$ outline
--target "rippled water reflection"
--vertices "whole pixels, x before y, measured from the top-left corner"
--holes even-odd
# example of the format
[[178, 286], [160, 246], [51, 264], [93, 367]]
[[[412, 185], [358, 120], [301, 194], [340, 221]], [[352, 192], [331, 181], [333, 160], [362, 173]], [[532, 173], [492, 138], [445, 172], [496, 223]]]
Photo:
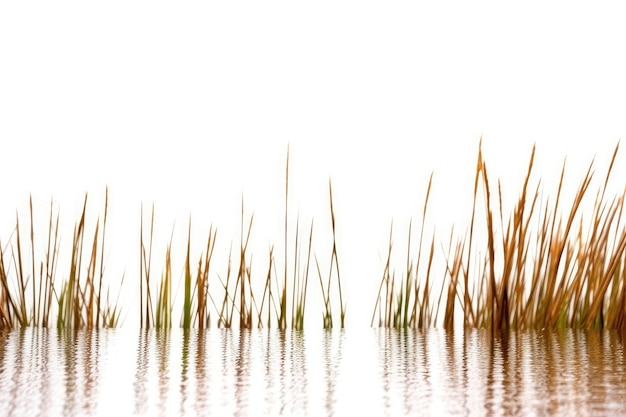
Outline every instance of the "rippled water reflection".
[[234, 331], [224, 330], [159, 332], [104, 330], [91, 332], [59, 333], [55, 330], [27, 329], [0, 332], [0, 410], [9, 415], [345, 415], [366, 413], [370, 415], [626, 415], [626, 382], [623, 335], [615, 332], [542, 332], [516, 333], [493, 337], [489, 332], [399, 331], [376, 329], [337, 331], [280, 332], [273, 330]]

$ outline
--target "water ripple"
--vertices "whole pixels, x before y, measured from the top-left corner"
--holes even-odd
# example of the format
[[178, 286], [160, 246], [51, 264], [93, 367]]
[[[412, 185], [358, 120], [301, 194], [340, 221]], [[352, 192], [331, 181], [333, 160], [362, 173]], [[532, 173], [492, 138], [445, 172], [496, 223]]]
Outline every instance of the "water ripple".
[[626, 414], [626, 378], [623, 334], [609, 331], [597, 332], [572, 331], [493, 334], [477, 330], [456, 332], [374, 329], [355, 331], [282, 332], [277, 330], [225, 330], [119, 331], [111, 330], [68, 332], [40, 329], [0, 330], [0, 407], [6, 415], [35, 416], [74, 415], [330, 415], [362, 414], [389, 415], [583, 415], [590, 416]]

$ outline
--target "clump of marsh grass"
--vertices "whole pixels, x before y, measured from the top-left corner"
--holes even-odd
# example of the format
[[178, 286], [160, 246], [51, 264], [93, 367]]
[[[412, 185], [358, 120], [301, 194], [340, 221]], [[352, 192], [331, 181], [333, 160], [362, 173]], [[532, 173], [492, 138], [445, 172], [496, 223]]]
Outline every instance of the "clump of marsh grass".
[[[475, 306], [477, 321], [465, 320], [467, 324], [503, 330], [510, 328], [613, 328], [621, 326], [618, 320], [607, 322], [604, 313], [617, 317], [613, 312], [623, 310], [618, 295], [625, 279], [620, 271], [626, 248], [626, 232], [620, 221], [625, 195], [617, 196], [607, 203], [605, 194], [619, 146], [614, 151], [603, 185], [597, 192], [590, 224], [586, 224], [580, 210], [594, 175], [593, 161], [589, 166], [569, 207], [564, 209], [565, 217], [561, 219], [559, 211], [565, 174], [564, 163], [554, 204], [547, 201], [541, 211], [536, 211], [539, 192], [538, 184], [530, 194], [528, 188], [532, 171], [535, 151], [534, 147], [520, 197], [509, 220], [505, 224], [500, 207], [500, 222], [503, 234], [498, 248], [497, 244], [487, 166], [479, 149], [477, 176], [481, 177], [485, 194], [488, 249], [480, 285], [486, 293]], [[536, 216], [540, 227], [537, 232], [530, 228], [531, 222]], [[501, 186], [497, 188], [501, 208]], [[531, 248], [535, 252], [533, 261], [529, 254]]]
[[[11, 254], [9, 264], [5, 263], [4, 258], [8, 248], [3, 248], [0, 257], [0, 327], [48, 326], [54, 291], [54, 279], [58, 250], [58, 212], [55, 221], [54, 216], [54, 209], [51, 201], [49, 223], [45, 261], [41, 261], [38, 270], [38, 276], [35, 255], [34, 220], [32, 196], [29, 200], [30, 230], [30, 244], [26, 249], [22, 243], [19, 217], [16, 213], [15, 243], [10, 242]], [[10, 286], [11, 264], [17, 279], [17, 291], [12, 290]], [[30, 276], [23, 260], [25, 256], [30, 256]], [[30, 287], [30, 303], [28, 299], [28, 287]]]
[[105, 197], [104, 216], [102, 222], [97, 221], [91, 244], [88, 248], [90, 254], [86, 272], [82, 268], [84, 251], [87, 202], [89, 196], [85, 195], [82, 213], [74, 229], [69, 277], [63, 284], [58, 299], [58, 305], [57, 328], [86, 328], [90, 329], [110, 325], [118, 325], [120, 310], [117, 305], [103, 305], [103, 297], [102, 290], [104, 269], [105, 232], [106, 228], [108, 208], [108, 188]]
[[[410, 301], [410, 289], [415, 287], [411, 266], [397, 285], [389, 260], [385, 267], [374, 313], [379, 315], [378, 325], [388, 327], [428, 327], [440, 324], [437, 319], [440, 309], [444, 312], [442, 327], [453, 328], [457, 320], [456, 307], [460, 308], [463, 326], [487, 328], [496, 330], [540, 328], [625, 328], [626, 292], [624, 265], [626, 258], [626, 231], [622, 220], [625, 192], [607, 200], [606, 192], [620, 144], [615, 149], [602, 185], [596, 193], [591, 216], [585, 219], [581, 210], [594, 176], [593, 162], [589, 165], [571, 203], [566, 207], [562, 201], [566, 167], [564, 162], [555, 199], [540, 203], [540, 184], [531, 185], [535, 154], [533, 147], [526, 175], [517, 201], [508, 219], [504, 218], [501, 183], [497, 183], [497, 195], [491, 186], [486, 163], [479, 145], [469, 235], [455, 243], [451, 234], [447, 255], [446, 276], [436, 303], [427, 284], [422, 292], [412, 291], [417, 297]], [[478, 207], [481, 190], [483, 194], [486, 247], [480, 246], [476, 234]], [[415, 320], [407, 315], [410, 302], [417, 311], [419, 307], [434, 308], [434, 322], [431, 309], [426, 320]], [[484, 255], [473, 262], [475, 247], [484, 250]]]
[[[217, 238], [217, 229], [210, 228], [205, 251], [201, 253], [196, 273], [192, 273], [191, 244], [191, 219], [187, 238], [183, 282], [184, 294], [182, 304], [181, 327], [186, 327], [210, 328], [212, 316], [216, 318], [217, 327], [248, 329], [255, 327], [277, 327], [282, 330], [289, 328], [300, 330], [304, 328], [310, 268], [314, 256], [313, 247], [314, 223], [312, 219], [307, 237], [300, 234], [300, 220], [298, 215], [295, 224], [295, 235], [292, 240], [289, 201], [289, 151], [287, 151], [285, 170], [284, 247], [283, 271], [278, 271], [274, 246], [270, 247], [267, 259], [267, 268], [261, 277], [253, 273], [250, 239], [253, 232], [254, 214], [247, 217], [242, 197], [239, 241], [231, 244], [226, 267], [225, 275], [220, 275], [213, 266], [213, 255]], [[166, 251], [164, 272], [158, 284], [156, 301], [153, 296], [155, 282], [151, 279], [154, 226], [154, 209], [153, 205], [148, 232], [144, 233], [143, 207], [140, 231], [140, 325], [144, 328], [171, 328], [174, 303], [172, 295], [172, 240]], [[345, 326], [345, 307], [342, 294], [337, 251], [335, 215], [332, 196], [332, 186], [329, 182], [330, 209], [333, 237], [330, 270], [325, 284], [320, 276], [324, 307], [323, 325], [326, 329], [333, 326], [330, 288], [336, 278], [338, 289], [341, 327]], [[217, 280], [218, 286], [211, 283]], [[238, 244], [239, 250], [233, 249]]]
[[[85, 328], [114, 327], [119, 323], [120, 311], [117, 301], [111, 302], [108, 287], [105, 298], [103, 291], [105, 235], [108, 207], [108, 188], [105, 195], [104, 216], [102, 221], [98, 220], [91, 242], [84, 250], [85, 238], [85, 221], [87, 205], [87, 195], [85, 195], [82, 214], [75, 227], [69, 276], [62, 282], [60, 290], [56, 288], [55, 276], [59, 260], [59, 213], [55, 211], [51, 201], [44, 257], [37, 261], [39, 241], [35, 239], [34, 214], [32, 196], [29, 201], [29, 242], [25, 244], [19, 215], [16, 215], [15, 237], [5, 248], [0, 244], [2, 251], [0, 255], [0, 327], [49, 327], [52, 323], [51, 314], [56, 306], [57, 318], [56, 323], [58, 328]], [[87, 268], [83, 268], [83, 256], [88, 256]], [[11, 255], [7, 256], [10, 248]]]
[[[254, 215], [251, 216], [248, 224], [247, 231], [244, 232], [244, 206], [242, 200], [239, 258], [239, 264], [232, 294], [235, 294], [234, 298], [229, 291], [231, 279], [231, 265], [232, 249], [229, 258], [226, 282], [223, 284], [224, 294], [221, 308], [219, 314], [218, 327], [222, 327], [231, 328], [233, 324], [233, 316], [236, 310], [239, 315], [239, 327], [248, 329], [253, 327], [253, 304], [256, 309], [256, 303], [252, 287], [251, 276], [251, 268], [247, 264], [252, 262], [247, 259], [248, 246], [252, 229]], [[238, 293], [239, 304], [236, 301], [236, 295]], [[260, 316], [258, 308], [255, 315]]]
[[420, 233], [416, 259], [413, 258], [411, 245], [412, 237], [412, 219], [409, 224], [406, 263], [406, 268], [397, 284], [396, 273], [391, 268], [391, 260], [393, 244], [393, 222], [390, 228], [390, 232], [387, 258], [378, 292], [373, 314], [371, 320], [372, 327], [378, 316], [378, 327], [394, 327], [398, 328], [431, 326], [435, 322], [433, 306], [430, 301], [432, 288], [431, 273], [435, 244], [434, 235], [431, 242], [425, 273], [423, 271], [424, 266], [422, 262], [425, 223], [433, 176], [431, 173], [429, 181], [423, 208]]

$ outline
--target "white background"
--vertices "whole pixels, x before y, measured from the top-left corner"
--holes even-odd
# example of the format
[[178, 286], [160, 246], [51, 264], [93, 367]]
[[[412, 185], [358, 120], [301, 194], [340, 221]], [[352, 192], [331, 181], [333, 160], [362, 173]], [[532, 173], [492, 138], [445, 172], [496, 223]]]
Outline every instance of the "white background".
[[[430, 230], [436, 225], [438, 242], [446, 242], [453, 223], [461, 235], [468, 228], [476, 155], [480, 136], [491, 175], [502, 179], [506, 202], [518, 197], [533, 143], [537, 144], [536, 179], [541, 178], [546, 195], [553, 195], [563, 159], [568, 156], [569, 186], [576, 187], [594, 156], [602, 176], [616, 144], [626, 133], [626, 73], [624, 12], [617, 5], [531, 2], [506, 7], [497, 2], [437, 2], [431, 5], [415, 2], [145, 2], [86, 2], [3, 3], [0, 7], [0, 239], [5, 250], [15, 226], [16, 209], [26, 221], [29, 194], [33, 196], [39, 231], [35, 238], [43, 248], [50, 198], [60, 210], [62, 246], [70, 245], [73, 223], [79, 214], [85, 191], [90, 193], [91, 227], [102, 210], [105, 185], [110, 189], [110, 210], [106, 276], [113, 282], [126, 271], [125, 308], [132, 317], [137, 307], [139, 209], [155, 203], [157, 232], [155, 255], [158, 275], [171, 230], [175, 227], [176, 277], [181, 273], [186, 223], [192, 215], [194, 258], [201, 252], [210, 224], [217, 226], [221, 254], [216, 267], [224, 275], [228, 246], [238, 238], [241, 197], [245, 197], [246, 214], [255, 213], [253, 254], [264, 258], [271, 243], [276, 245], [278, 265], [282, 265], [284, 166], [288, 144], [291, 150], [290, 194], [293, 217], [299, 210], [304, 228], [313, 216], [321, 235], [329, 231], [327, 179], [333, 180], [338, 228], [338, 247], [348, 306], [348, 325], [368, 325], [377, 285], [383, 269], [390, 223], [394, 219], [401, 269], [409, 217], [418, 222], [429, 174], [434, 171]], [[620, 156], [614, 180], [616, 190], [622, 190], [625, 170]], [[308, 315], [317, 321], [322, 302], [312, 302]], [[327, 260], [327, 247], [321, 247], [319, 257]]]

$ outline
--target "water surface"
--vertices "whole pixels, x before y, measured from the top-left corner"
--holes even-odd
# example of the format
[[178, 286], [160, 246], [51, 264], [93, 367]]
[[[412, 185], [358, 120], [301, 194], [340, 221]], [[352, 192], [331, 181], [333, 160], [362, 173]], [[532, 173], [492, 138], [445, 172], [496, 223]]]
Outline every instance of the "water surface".
[[489, 331], [401, 331], [378, 329], [290, 332], [271, 330], [146, 331], [112, 330], [65, 332], [41, 329], [0, 330], [0, 409], [7, 415], [23, 416], [51, 415], [360, 415], [445, 415], [460, 416], [503, 415], [626, 415], [626, 381], [623, 334], [614, 332], [586, 332], [576, 331], [511, 333], [493, 336]]

